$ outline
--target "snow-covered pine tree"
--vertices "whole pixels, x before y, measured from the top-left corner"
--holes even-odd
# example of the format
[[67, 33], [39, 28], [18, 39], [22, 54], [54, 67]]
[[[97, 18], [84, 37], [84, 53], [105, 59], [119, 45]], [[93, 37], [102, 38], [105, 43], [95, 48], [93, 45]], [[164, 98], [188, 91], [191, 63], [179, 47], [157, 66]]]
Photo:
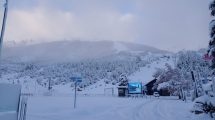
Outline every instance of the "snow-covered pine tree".
[[[211, 38], [209, 43], [209, 47], [208, 52], [210, 57], [211, 56], [213, 58], [211, 63], [211, 67], [213, 71], [214, 74], [215, 64], [215, 58], [214, 60], [215, 56], [215, 19], [213, 19], [210, 23], [210, 27], [209, 25], [210, 31], [210, 38]], [[214, 0], [210, 3], [209, 8], [211, 12], [211, 16], [214, 17], [215, 17], [215, 0]], [[214, 90], [215, 86], [215, 82], [213, 80], [213, 91], [215, 95], [215, 88]]]
[[[210, 36], [209, 47], [208, 52], [209, 56], [213, 57], [213, 59], [215, 56], [215, 19], [213, 19], [210, 23], [210, 28], [209, 26], [210, 30]], [[210, 3], [209, 8], [211, 12], [211, 16], [215, 17], [215, 0], [214, 0]], [[215, 59], [214, 59], [212, 61], [211, 67], [214, 68], [215, 68]]]
[[[208, 115], [209, 114], [213, 119], [215, 116], [215, 108], [214, 97], [208, 96], [210, 95], [205, 94], [205, 95], [200, 97], [195, 100], [194, 105], [192, 112], [194, 112], [196, 114], [203, 114], [203, 113]], [[210, 23], [210, 38], [211, 38], [209, 42], [208, 54], [210, 58], [212, 58], [211, 64], [211, 68], [212, 68], [214, 74], [215, 64], [215, 58], [214, 60], [215, 54], [215, 19], [213, 19]], [[211, 16], [215, 17], [215, 0], [214, 0], [210, 3], [209, 8], [211, 12]], [[213, 81], [213, 87], [215, 84], [214, 79]], [[214, 89], [213, 88], [213, 93], [215, 93]]]

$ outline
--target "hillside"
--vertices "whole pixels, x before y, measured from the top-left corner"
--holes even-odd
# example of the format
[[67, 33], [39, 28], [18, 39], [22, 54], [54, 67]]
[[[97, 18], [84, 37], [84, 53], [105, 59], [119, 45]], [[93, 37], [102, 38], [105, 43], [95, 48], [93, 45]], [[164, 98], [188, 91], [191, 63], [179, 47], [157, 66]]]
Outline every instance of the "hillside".
[[[24, 87], [23, 92], [37, 93], [42, 93], [48, 90], [49, 80], [53, 89], [56, 93], [65, 94], [69, 93], [73, 90], [74, 84], [69, 78], [78, 74], [82, 75], [83, 82], [79, 86], [83, 93], [98, 94], [103, 94], [105, 88], [110, 88], [114, 87], [116, 90], [116, 87], [120, 81], [120, 75], [124, 74], [129, 77], [132, 81], [139, 81], [146, 82], [152, 80], [152, 75], [156, 67], [160, 67], [169, 61], [163, 56], [172, 56], [169, 52], [164, 51], [148, 46], [130, 43], [120, 42], [101, 41], [99, 42], [73, 41], [63, 41], [59, 42], [55, 42], [27, 45], [12, 47], [8, 47], [4, 49], [3, 61], [1, 66], [2, 72], [2, 82], [16, 83], [21, 84], [26, 87]], [[143, 75], [143, 79], [139, 79], [142, 77]]]
[[18, 45], [5, 47], [3, 51], [3, 58], [7, 59], [8, 58], [15, 58], [24, 61], [33, 61], [54, 62], [62, 62], [77, 61], [87, 59], [92, 59], [104, 57], [111, 56], [118, 54], [134, 54], [132, 55], [139, 54], [144, 54], [153, 53], [160, 54], [169, 53], [166, 51], [160, 50], [155, 48], [140, 44], [129, 43], [123, 42], [101, 41], [57, 41], [55, 42], [40, 43], [34, 44], [28, 44]]

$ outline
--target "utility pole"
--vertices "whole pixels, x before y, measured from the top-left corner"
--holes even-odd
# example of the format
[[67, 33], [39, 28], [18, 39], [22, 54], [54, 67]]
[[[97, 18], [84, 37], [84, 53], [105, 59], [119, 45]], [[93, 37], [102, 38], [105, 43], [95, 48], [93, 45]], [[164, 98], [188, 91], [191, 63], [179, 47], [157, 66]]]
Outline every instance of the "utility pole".
[[75, 91], [74, 104], [74, 110], [76, 108], [76, 104], [77, 94], [77, 82], [75, 82]]
[[0, 43], [0, 56], [1, 58], [2, 51], [3, 41], [5, 30], [6, 23], [8, 10], [8, 0], [6, 0], [4, 6], [4, 13], [2, 26], [1, 30]]
[[[8, 0], [6, 0], [4, 6], [4, 10], [3, 21], [1, 30], [0, 39], [0, 62], [1, 64], [2, 51], [3, 41], [5, 30], [6, 23], [8, 10]], [[2, 75], [2, 72], [0, 72], [0, 79]]]
[[50, 91], [52, 88], [51, 81], [51, 77], [49, 77], [48, 82], [48, 90]]

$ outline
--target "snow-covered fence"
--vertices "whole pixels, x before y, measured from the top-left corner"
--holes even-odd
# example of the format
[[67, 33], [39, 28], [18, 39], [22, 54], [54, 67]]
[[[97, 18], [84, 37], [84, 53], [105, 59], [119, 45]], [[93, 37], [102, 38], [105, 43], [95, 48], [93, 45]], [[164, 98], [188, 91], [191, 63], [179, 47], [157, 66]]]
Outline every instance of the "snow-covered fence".
[[114, 94], [114, 88], [104, 88], [104, 95], [109, 96], [113, 96]]

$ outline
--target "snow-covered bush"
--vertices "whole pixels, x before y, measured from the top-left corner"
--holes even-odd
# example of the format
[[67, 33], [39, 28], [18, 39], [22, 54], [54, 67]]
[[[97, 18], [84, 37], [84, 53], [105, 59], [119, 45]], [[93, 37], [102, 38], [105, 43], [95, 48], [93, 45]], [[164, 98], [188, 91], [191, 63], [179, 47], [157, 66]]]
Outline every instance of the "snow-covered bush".
[[215, 116], [215, 98], [211, 97], [207, 96], [209, 95], [206, 95], [202, 96], [198, 98], [194, 101], [194, 103], [193, 107], [191, 111], [192, 112], [196, 114], [206, 114], [210, 116], [212, 118], [214, 118]]

